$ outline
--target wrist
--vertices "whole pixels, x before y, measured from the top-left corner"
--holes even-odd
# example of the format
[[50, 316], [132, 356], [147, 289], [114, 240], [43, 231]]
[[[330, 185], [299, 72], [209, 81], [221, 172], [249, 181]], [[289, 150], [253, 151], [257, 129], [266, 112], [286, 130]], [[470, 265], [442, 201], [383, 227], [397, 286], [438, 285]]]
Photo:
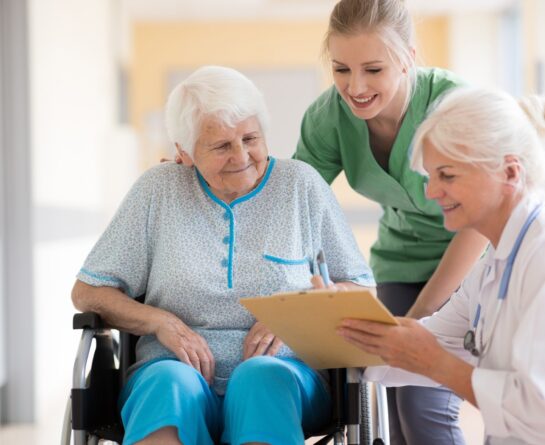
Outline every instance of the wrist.
[[170, 325], [174, 323], [179, 320], [171, 313], [165, 310], [159, 308], [149, 307], [152, 309], [149, 315], [146, 317], [145, 328], [148, 333], [152, 335], [156, 335], [160, 328], [166, 325]]

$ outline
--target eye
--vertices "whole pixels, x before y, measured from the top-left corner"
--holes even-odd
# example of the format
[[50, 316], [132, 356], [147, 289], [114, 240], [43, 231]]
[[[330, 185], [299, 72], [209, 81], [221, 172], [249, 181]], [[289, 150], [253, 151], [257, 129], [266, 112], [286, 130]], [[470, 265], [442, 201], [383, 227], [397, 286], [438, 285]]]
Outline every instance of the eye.
[[334, 72], [341, 73], [348, 73], [350, 70], [346, 67], [344, 67], [340, 66], [342, 67], [334, 67]]
[[377, 74], [381, 72], [383, 70], [380, 68], [368, 68], [366, 71], [371, 74]]
[[450, 175], [446, 173], [442, 172], [439, 173], [439, 178], [444, 181], [452, 181], [455, 177], [455, 175], [450, 174]]
[[227, 142], [213, 148], [216, 151], [224, 151], [228, 149], [229, 147], [229, 142], [228, 144]]
[[257, 137], [255, 136], [246, 136], [248, 137], [244, 137], [243, 140], [244, 143], [249, 143], [253, 142], [257, 140]]

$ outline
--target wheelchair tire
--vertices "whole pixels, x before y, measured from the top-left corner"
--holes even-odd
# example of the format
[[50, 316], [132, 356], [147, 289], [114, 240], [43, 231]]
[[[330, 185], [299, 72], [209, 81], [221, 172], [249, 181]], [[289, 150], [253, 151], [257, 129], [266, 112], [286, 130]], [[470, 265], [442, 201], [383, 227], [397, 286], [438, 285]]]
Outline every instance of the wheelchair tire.
[[373, 409], [371, 393], [371, 384], [369, 383], [362, 382], [360, 386], [360, 445], [376, 445], [373, 439]]

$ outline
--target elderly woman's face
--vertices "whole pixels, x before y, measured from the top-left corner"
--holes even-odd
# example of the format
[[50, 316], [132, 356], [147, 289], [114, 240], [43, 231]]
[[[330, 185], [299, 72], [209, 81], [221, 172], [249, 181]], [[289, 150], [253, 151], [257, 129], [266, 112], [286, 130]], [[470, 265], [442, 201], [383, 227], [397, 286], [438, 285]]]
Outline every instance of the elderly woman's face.
[[426, 191], [427, 198], [435, 200], [441, 207], [444, 215], [444, 226], [451, 231], [458, 231], [463, 228], [470, 227], [475, 229], [492, 241], [501, 230], [501, 218], [496, 217], [500, 214], [504, 206], [506, 196], [505, 191], [505, 178], [502, 177], [502, 173], [493, 174], [478, 166], [453, 160], [440, 153], [429, 141], [424, 141], [423, 148], [423, 166], [430, 176]]
[[196, 142], [193, 159], [189, 164], [194, 164], [206, 181], [214, 194], [225, 202], [229, 202], [252, 191], [260, 182], [266, 170], [268, 161], [268, 150], [258, 121], [255, 115], [240, 122], [233, 128], [228, 127], [219, 118], [212, 116], [207, 116], [202, 120], [199, 137]]

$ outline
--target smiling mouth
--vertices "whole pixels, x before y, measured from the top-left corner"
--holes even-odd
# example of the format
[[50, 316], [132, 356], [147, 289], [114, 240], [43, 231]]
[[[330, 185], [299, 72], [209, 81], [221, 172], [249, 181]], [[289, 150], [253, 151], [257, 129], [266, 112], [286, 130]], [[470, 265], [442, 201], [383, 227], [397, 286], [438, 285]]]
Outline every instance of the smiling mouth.
[[351, 96], [350, 97], [352, 104], [357, 108], [366, 108], [370, 106], [374, 101], [378, 94], [373, 94], [375, 95], [364, 97], [359, 97], [359, 98]]
[[231, 174], [235, 174], [243, 172], [249, 169], [252, 165], [253, 164], [250, 164], [244, 167], [245, 168], [235, 170], [227, 171], [224, 173]]
[[447, 213], [453, 210], [454, 210], [460, 206], [460, 204], [454, 204], [446, 206], [441, 206], [442, 209], [444, 213]]

